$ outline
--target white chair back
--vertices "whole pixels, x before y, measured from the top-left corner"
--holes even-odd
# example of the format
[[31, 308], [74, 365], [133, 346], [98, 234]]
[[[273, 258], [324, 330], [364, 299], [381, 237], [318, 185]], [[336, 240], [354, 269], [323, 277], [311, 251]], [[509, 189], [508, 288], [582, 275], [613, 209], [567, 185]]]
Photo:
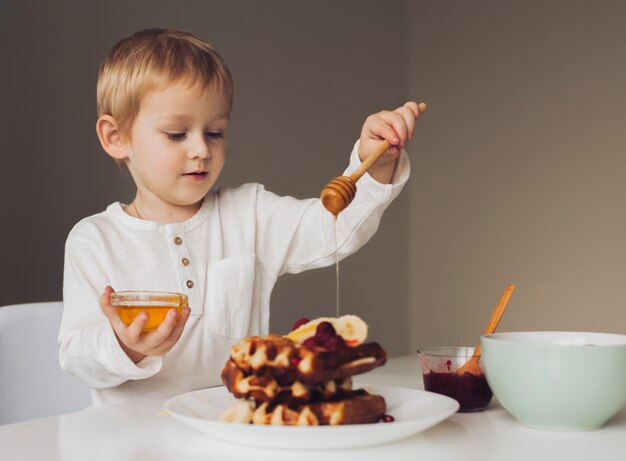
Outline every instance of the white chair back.
[[79, 410], [90, 406], [92, 402], [89, 389], [78, 380], [61, 369], [59, 362], [59, 346], [57, 340], [62, 311], [62, 302], [44, 302], [40, 303], [21, 304], [0, 307], [0, 425], [61, 414]]

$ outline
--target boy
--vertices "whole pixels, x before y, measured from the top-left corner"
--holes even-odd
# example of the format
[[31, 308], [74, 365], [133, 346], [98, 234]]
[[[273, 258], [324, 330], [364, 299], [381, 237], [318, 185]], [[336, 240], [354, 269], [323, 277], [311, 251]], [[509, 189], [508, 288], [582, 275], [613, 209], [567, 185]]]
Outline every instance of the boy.
[[[419, 111], [415, 102], [367, 118], [347, 171], [353, 171], [385, 138], [392, 146], [360, 181], [355, 200], [337, 219], [337, 247], [334, 236], [332, 215], [323, 208], [319, 199], [301, 200], [273, 195], [257, 183], [230, 189], [210, 190], [223, 168], [233, 89], [231, 74], [219, 54], [203, 41], [181, 31], [143, 30], [119, 42], [108, 53], [100, 68], [97, 92], [99, 117], [95, 128], [104, 150], [129, 171], [138, 190], [132, 204], [113, 203], [103, 212], [80, 221], [69, 234], [66, 245], [64, 280], [64, 313], [59, 336], [61, 366], [91, 387], [95, 405], [110, 404], [141, 398], [178, 393], [220, 384], [219, 374], [232, 345], [245, 336], [268, 334], [270, 294], [278, 275], [327, 266], [357, 250], [375, 233], [382, 213], [408, 180], [409, 164], [402, 147], [412, 134]], [[188, 295], [190, 308], [185, 308], [178, 319], [172, 310], [157, 330], [142, 334], [148, 314], [140, 314], [128, 327], [123, 324], [109, 301], [113, 287], [118, 290], [146, 290], [180, 292]]]

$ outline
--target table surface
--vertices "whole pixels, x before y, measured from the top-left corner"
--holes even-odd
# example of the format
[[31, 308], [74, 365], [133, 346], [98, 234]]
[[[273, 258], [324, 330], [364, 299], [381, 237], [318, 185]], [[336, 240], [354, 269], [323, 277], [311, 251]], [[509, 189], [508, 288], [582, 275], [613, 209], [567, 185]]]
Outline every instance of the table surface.
[[[626, 460], [626, 408], [624, 408], [601, 429], [590, 431], [564, 432], [534, 430], [522, 426], [494, 400], [485, 411], [477, 413], [459, 413], [430, 429], [393, 443], [356, 449], [303, 451], [270, 449], [250, 447], [220, 441], [189, 427], [162, 411], [165, 398], [99, 408], [88, 408], [79, 412], [9, 425], [0, 426], [0, 460], [58, 460], [69, 461], [90, 459], [105, 460], [206, 460], [293, 461], [371, 460], [382, 461], [415, 459], [442, 460], [569, 460]], [[359, 382], [423, 389], [417, 355], [390, 359], [385, 366], [360, 377]]]

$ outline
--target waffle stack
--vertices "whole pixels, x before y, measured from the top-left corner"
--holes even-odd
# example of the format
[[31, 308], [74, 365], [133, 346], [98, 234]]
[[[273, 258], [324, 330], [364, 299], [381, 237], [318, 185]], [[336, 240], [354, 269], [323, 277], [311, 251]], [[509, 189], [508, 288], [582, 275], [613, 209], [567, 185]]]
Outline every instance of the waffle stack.
[[[386, 363], [386, 353], [380, 345], [374, 342], [357, 344], [348, 332], [345, 340], [340, 334], [346, 329], [338, 328], [340, 335], [334, 328], [330, 318], [307, 323], [286, 336], [247, 337], [232, 348], [231, 355], [222, 372], [222, 380], [226, 387], [239, 401], [221, 417], [225, 421], [260, 424], [295, 425], [330, 425], [371, 423], [379, 421], [386, 409], [384, 397], [368, 393], [365, 389], [353, 389], [352, 376], [371, 370]], [[354, 327], [356, 320], [351, 318], [350, 326]]]

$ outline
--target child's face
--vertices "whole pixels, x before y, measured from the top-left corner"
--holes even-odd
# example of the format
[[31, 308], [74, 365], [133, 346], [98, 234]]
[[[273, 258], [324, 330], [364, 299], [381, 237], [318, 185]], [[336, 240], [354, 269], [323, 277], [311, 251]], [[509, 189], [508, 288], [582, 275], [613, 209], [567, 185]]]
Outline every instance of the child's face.
[[167, 211], [180, 207], [197, 209], [202, 199], [208, 192], [219, 176], [225, 161], [226, 131], [228, 126], [230, 107], [229, 98], [220, 91], [206, 91], [180, 83], [163, 90], [150, 92], [141, 102], [140, 108], [131, 128], [131, 140], [126, 146], [128, 158], [127, 164], [136, 185], [143, 207], [151, 207], [155, 211]]

